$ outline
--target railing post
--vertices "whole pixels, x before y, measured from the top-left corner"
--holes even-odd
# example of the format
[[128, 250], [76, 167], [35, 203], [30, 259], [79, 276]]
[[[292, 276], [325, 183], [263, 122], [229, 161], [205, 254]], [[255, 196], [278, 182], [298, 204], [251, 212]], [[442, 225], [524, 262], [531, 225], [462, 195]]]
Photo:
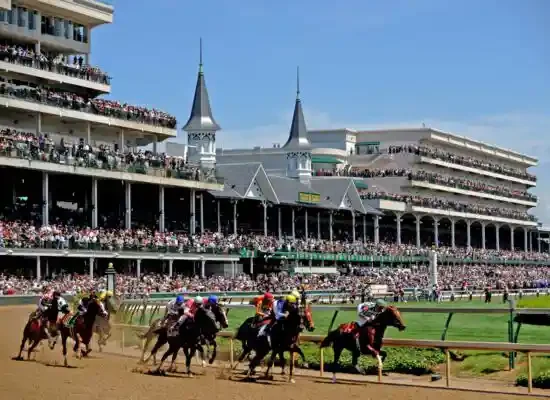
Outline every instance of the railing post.
[[532, 387], [533, 389], [532, 382], [532, 361], [531, 352], [527, 352], [527, 363], [528, 377], [527, 375], [528, 383], [528, 393], [532, 393]]
[[445, 349], [446, 367], [446, 387], [449, 388], [450, 386], [451, 365], [451, 361], [449, 349], [447, 348]]
[[320, 351], [320, 376], [323, 377], [324, 373], [324, 348], [321, 348]]
[[124, 352], [125, 342], [125, 328], [123, 328], [121, 332], [121, 351]]
[[229, 340], [230, 342], [230, 352], [229, 356], [231, 367], [232, 368], [233, 368], [234, 360], [234, 346], [233, 339], [231, 336]]
[[[509, 339], [508, 341], [513, 344], [514, 342], [514, 309], [515, 309], [513, 300], [509, 300], [509, 318], [508, 327]], [[515, 367], [515, 351], [514, 353], [513, 351], [509, 353], [509, 368], [511, 372]]]

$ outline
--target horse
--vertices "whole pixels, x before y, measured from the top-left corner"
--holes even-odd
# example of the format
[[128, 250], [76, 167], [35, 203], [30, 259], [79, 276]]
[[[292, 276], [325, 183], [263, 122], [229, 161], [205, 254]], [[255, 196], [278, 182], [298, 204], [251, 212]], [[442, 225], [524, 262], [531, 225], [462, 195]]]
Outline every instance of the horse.
[[[162, 324], [162, 319], [160, 318], [153, 321], [148, 331], [142, 335], [137, 336], [146, 340], [143, 346], [140, 363], [147, 364], [152, 357], [153, 359], [153, 364], [156, 365], [156, 355], [159, 349], [167, 343], [168, 343], [168, 326]], [[217, 343], [215, 339], [219, 330], [218, 328], [209, 330], [208, 326], [202, 331], [203, 341], [206, 344], [208, 353], [210, 353], [210, 347], [214, 348], [208, 361], [210, 365], [214, 362], [217, 354]], [[216, 323], [218, 323], [221, 329], [226, 329], [228, 326], [228, 322], [227, 315], [223, 307], [219, 304], [210, 304], [209, 308], [212, 312]], [[151, 351], [150, 355], [146, 358], [144, 356], [150, 342], [155, 334], [158, 335], [157, 341]]]
[[[362, 345], [365, 344], [366, 351], [364, 354], [371, 355], [378, 360], [378, 365], [381, 370], [387, 353], [381, 349], [383, 344], [383, 338], [387, 327], [392, 326], [402, 331], [406, 329], [406, 327], [397, 308], [393, 306], [387, 306], [374, 320], [371, 325], [366, 327], [365, 331], [366, 335], [361, 334], [359, 339]], [[358, 364], [359, 356], [363, 353], [357, 348], [356, 335], [355, 337], [356, 327], [355, 321], [350, 323], [342, 324], [336, 329], [330, 332], [323, 340], [320, 345], [321, 349], [332, 345], [334, 353], [334, 358], [332, 366], [333, 374], [332, 382], [336, 382], [336, 373], [339, 359], [343, 350], [346, 349], [352, 353], [352, 364], [358, 372], [364, 374], [365, 372]], [[366, 340], [368, 342], [362, 343]]]
[[98, 315], [95, 320], [94, 325], [93, 332], [98, 335], [98, 344], [99, 350], [101, 353], [103, 346], [107, 345], [107, 340], [111, 337], [111, 333], [112, 327], [110, 323], [110, 317], [111, 313], [116, 313], [116, 310], [111, 301], [107, 300], [103, 302], [105, 309], [107, 313], [105, 317]]
[[200, 342], [203, 332], [212, 332], [217, 331], [216, 318], [213, 312], [200, 306], [197, 310], [193, 318], [188, 318], [179, 326], [175, 336], [168, 332], [167, 336], [169, 348], [162, 356], [160, 364], [154, 373], [163, 375], [162, 366], [167, 357], [172, 355], [171, 364], [168, 371], [175, 371], [175, 362], [179, 349], [183, 348], [186, 359], [186, 369], [188, 375], [192, 375], [190, 366], [193, 355], [198, 351], [203, 361], [203, 366], [205, 366], [204, 350]]
[[[314, 324], [310, 307], [305, 307], [303, 314], [298, 307], [289, 308], [287, 319], [275, 322], [269, 334], [269, 338], [265, 335], [257, 337], [252, 344], [255, 354], [249, 364], [247, 374], [247, 378], [251, 378], [256, 368], [259, 364], [271, 350], [271, 355], [267, 365], [267, 369], [264, 377], [267, 379], [274, 379], [270, 373], [277, 355], [281, 362], [281, 367], [284, 371], [286, 361], [284, 357], [284, 352], [290, 352], [290, 367], [288, 381], [294, 383], [293, 375], [294, 369], [294, 353], [298, 353], [305, 360], [304, 354], [298, 345], [300, 332], [305, 328], [309, 331], [314, 331]], [[239, 360], [233, 368], [234, 370], [238, 364]], [[243, 354], [240, 355], [244, 359]]]
[[27, 359], [30, 360], [30, 356], [32, 352], [43, 339], [49, 339], [44, 329], [49, 329], [43, 325], [48, 322], [43, 318], [39, 316], [36, 312], [33, 312], [29, 318], [24, 328], [23, 333], [23, 337], [21, 342], [18, 356], [13, 359], [18, 360], [23, 360], [22, 354], [25, 345], [28, 340], [29, 344], [27, 350]]
[[[265, 321], [260, 325], [254, 323], [255, 317], [250, 317], [244, 321], [238, 329], [235, 338], [241, 342], [242, 351], [236, 363], [232, 368], [234, 371], [238, 366], [246, 357], [250, 355], [258, 339], [259, 330], [263, 324], [269, 323], [269, 319]], [[299, 310], [303, 310], [303, 315], [304, 317], [302, 327], [313, 333], [314, 329], [315, 329], [310, 305], [305, 305]], [[297, 343], [294, 351], [301, 357], [304, 366], [307, 366], [307, 361], [303, 352]], [[282, 361], [281, 368], [281, 374], [285, 376], [285, 363]]]
[[[73, 326], [67, 326], [67, 322], [71, 319], [72, 315], [68, 314], [58, 322], [57, 327], [61, 333], [64, 361], [64, 366], [68, 367], [67, 354], [67, 340], [70, 336], [75, 343], [73, 349], [76, 357], [78, 358], [87, 356], [91, 352], [90, 343], [93, 333], [94, 324], [98, 315], [105, 317], [106, 313], [101, 303], [96, 299], [91, 299], [88, 303], [86, 312], [82, 315], [77, 316]], [[81, 340], [86, 349], [79, 352]]]

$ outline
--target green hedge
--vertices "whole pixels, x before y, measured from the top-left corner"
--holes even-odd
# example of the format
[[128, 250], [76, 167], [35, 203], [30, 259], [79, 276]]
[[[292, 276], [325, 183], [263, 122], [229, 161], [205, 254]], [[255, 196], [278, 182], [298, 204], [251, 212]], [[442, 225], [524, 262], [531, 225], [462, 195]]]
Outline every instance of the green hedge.
[[[546, 389], [550, 389], [550, 371], [545, 371], [533, 377], [533, 387], [537, 388]], [[516, 379], [516, 385], [526, 387], [528, 386], [528, 378], [526, 374], [520, 374]]]

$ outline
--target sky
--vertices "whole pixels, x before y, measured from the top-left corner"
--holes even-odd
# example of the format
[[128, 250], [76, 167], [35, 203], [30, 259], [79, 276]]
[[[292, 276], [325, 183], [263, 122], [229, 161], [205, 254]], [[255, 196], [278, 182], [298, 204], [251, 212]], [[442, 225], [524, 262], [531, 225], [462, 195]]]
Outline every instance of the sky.
[[[550, 224], [550, 39], [550, 0], [348, 0], [341, 2], [321, 0], [280, 0], [276, 2], [263, 0], [205, 0], [199, 1], [157, 0], [144, 8], [145, 1], [109, 0], [115, 7], [114, 23], [93, 29], [91, 63], [107, 71], [113, 77], [111, 98], [164, 110], [176, 116], [181, 126], [188, 118], [198, 71], [199, 38], [203, 38], [204, 69], [214, 115], [223, 130], [217, 134], [217, 145], [228, 148], [262, 146], [283, 143], [288, 135], [296, 88], [296, 67], [300, 66], [300, 85], [305, 117], [309, 129], [405, 127], [419, 127], [423, 124], [538, 157], [541, 165], [533, 170], [540, 178], [535, 192], [541, 197], [535, 213], [546, 224]], [[186, 142], [179, 130], [178, 141]]]

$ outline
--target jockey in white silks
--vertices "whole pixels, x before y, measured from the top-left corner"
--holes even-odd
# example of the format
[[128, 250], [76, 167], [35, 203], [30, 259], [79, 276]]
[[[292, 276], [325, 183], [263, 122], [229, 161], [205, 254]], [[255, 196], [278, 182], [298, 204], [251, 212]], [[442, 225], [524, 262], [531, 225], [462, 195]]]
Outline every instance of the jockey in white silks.
[[359, 304], [357, 308], [357, 319], [356, 323], [357, 327], [356, 342], [358, 349], [361, 350], [360, 339], [360, 332], [363, 327], [373, 322], [378, 315], [386, 308], [387, 304], [384, 300], [379, 299], [374, 302], [367, 302]]

